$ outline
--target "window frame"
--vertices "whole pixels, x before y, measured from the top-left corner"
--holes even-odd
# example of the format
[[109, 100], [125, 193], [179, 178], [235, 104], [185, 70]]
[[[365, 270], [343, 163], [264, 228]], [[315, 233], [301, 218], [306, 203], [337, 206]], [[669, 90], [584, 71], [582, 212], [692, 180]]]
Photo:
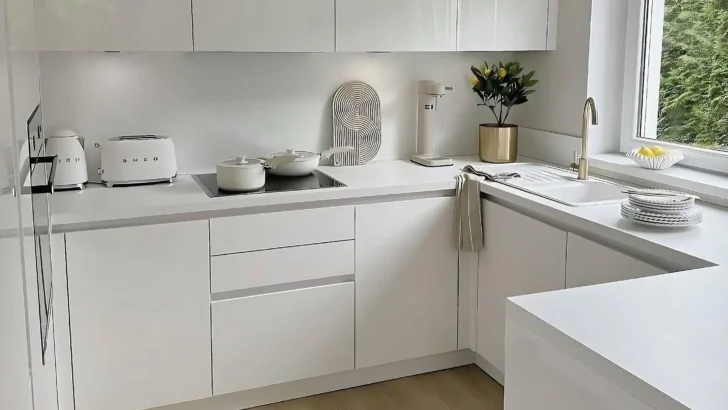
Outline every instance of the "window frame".
[[[656, 145], [672, 149], [678, 149], [683, 153], [685, 158], [680, 165], [728, 174], [728, 152], [717, 151], [681, 144], [659, 141], [652, 138], [640, 137], [644, 135], [656, 135], [661, 66], [664, 12], [665, 0], [628, 0], [628, 14], [625, 50], [625, 68], [620, 151], [624, 153], [644, 145]], [[649, 52], [649, 59], [642, 58]]]

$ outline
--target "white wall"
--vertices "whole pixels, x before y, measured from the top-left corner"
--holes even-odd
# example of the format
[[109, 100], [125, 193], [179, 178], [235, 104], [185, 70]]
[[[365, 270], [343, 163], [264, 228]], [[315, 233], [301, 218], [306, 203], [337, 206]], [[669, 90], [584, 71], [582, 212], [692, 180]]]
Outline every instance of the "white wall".
[[525, 68], [537, 70], [538, 91], [517, 115], [519, 125], [537, 130], [525, 132], [520, 145], [522, 154], [566, 166], [573, 160], [573, 150], [581, 151], [582, 115], [586, 97], [595, 97], [600, 117], [599, 126], [591, 126], [590, 143], [590, 154], [619, 151], [624, 79], [624, 66], [628, 0], [560, 0], [556, 51], [522, 53], [517, 56]]
[[623, 94], [625, 67], [625, 52], [627, 27], [628, 5], [629, 0], [593, 1], [590, 35], [590, 46], [588, 70], [588, 94], [596, 99], [599, 107], [600, 125], [593, 128], [591, 139], [591, 148], [593, 153], [615, 152], [619, 150], [622, 116]]
[[557, 45], [555, 51], [519, 53], [517, 57], [527, 71], [536, 70], [536, 77], [539, 81], [536, 92], [530, 96], [530, 100], [518, 114], [519, 125], [564, 135], [577, 136], [581, 133], [582, 109], [587, 96], [590, 21], [591, 15], [591, 0], [559, 0], [559, 10], [557, 34]]
[[160, 133], [172, 137], [176, 144], [180, 172], [210, 171], [221, 160], [238, 155], [260, 155], [289, 148], [304, 150], [322, 150], [331, 147], [332, 136], [331, 103], [336, 89], [345, 81], [360, 80], [370, 83], [381, 95], [383, 116], [383, 145], [376, 160], [408, 158], [415, 150], [417, 80], [430, 79], [452, 85], [457, 89], [442, 99], [439, 114], [437, 153], [445, 156], [477, 153], [478, 124], [487, 120], [487, 112], [477, 105], [477, 98], [469, 88], [470, 65], [479, 64], [484, 60], [513, 60], [513, 53], [412, 53], [370, 54], [186, 53], [87, 53], [41, 52], [41, 85], [46, 131], [68, 126], [84, 137], [96, 139], [136, 133]]

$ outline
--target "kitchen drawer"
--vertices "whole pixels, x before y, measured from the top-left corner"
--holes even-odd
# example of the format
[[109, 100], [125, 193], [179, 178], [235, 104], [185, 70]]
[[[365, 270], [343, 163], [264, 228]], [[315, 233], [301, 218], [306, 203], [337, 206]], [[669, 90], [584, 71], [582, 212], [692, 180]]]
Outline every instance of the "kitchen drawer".
[[252, 252], [215, 256], [211, 257], [211, 277], [212, 293], [224, 292], [324, 278], [354, 274], [355, 252], [354, 241], [344, 241]]
[[210, 223], [210, 246], [212, 255], [219, 255], [329, 242], [351, 240], [355, 237], [355, 213], [354, 207], [335, 207], [271, 213], [212, 219]]
[[354, 283], [339, 284], [222, 301], [212, 303], [213, 367], [213, 395], [219, 395], [354, 369]]

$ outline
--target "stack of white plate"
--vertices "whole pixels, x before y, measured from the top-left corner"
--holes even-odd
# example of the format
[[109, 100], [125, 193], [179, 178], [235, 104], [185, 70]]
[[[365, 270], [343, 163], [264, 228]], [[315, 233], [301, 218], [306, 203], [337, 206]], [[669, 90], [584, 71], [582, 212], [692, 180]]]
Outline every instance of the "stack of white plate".
[[[621, 212], [622, 216], [639, 224], [664, 227], [685, 227], [697, 225], [702, 222], [702, 210], [695, 205], [695, 197], [681, 192], [655, 189], [645, 189], [635, 193], [629, 193], [629, 200], [622, 203]], [[653, 194], [664, 194], [659, 196]]]

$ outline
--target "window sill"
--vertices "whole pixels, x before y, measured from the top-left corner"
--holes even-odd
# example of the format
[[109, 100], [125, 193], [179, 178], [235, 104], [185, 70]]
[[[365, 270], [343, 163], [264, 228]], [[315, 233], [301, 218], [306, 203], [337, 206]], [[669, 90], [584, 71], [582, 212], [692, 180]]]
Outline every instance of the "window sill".
[[720, 174], [677, 165], [665, 170], [652, 170], [641, 168], [623, 154], [616, 153], [594, 155], [590, 159], [590, 169], [596, 174], [654, 188], [675, 189], [698, 195], [705, 201], [723, 206], [728, 206], [728, 175]]

